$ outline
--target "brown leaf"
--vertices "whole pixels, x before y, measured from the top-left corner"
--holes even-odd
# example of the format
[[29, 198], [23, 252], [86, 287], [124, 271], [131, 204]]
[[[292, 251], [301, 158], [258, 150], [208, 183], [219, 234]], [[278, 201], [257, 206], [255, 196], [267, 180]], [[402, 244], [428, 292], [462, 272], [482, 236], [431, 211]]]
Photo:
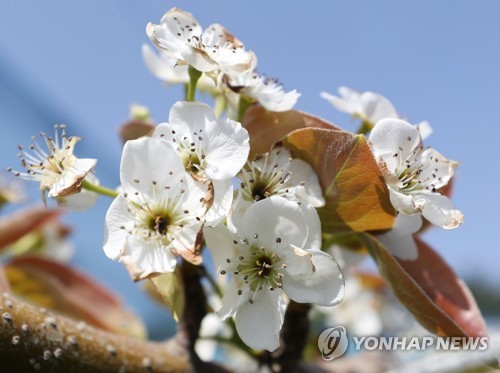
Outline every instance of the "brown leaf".
[[315, 128], [305, 128], [293, 132], [284, 138], [283, 144], [290, 149], [299, 158], [310, 164], [318, 176], [326, 201], [325, 207], [318, 209], [323, 233], [338, 233], [344, 231], [363, 231], [388, 229], [392, 227], [395, 219], [395, 212], [389, 199], [389, 195], [386, 184], [364, 136], [352, 134], [344, 131]]
[[310, 127], [333, 129], [340, 129], [329, 122], [322, 119], [306, 113], [294, 110], [283, 112], [274, 112], [268, 111], [261, 106], [255, 105], [247, 110], [242, 120], [242, 125], [248, 130], [250, 137], [250, 152], [249, 159], [253, 159], [255, 155], [264, 153], [269, 151], [272, 145], [279, 141], [291, 132], [298, 129]]
[[123, 143], [129, 140], [137, 139], [144, 136], [150, 136], [155, 128], [154, 124], [142, 120], [136, 119], [131, 119], [120, 126], [118, 131]]
[[31, 232], [40, 228], [60, 215], [61, 210], [57, 209], [49, 209], [42, 207], [38, 207], [27, 210], [19, 211], [7, 216], [0, 218], [0, 249], [15, 242], [22, 237]]
[[110, 331], [139, 338], [145, 338], [146, 332], [143, 323], [131, 312], [124, 309], [120, 300], [107, 289], [86, 275], [64, 264], [40, 257], [30, 256], [14, 257], [6, 266], [6, 273], [13, 293], [31, 302], [60, 312], [75, 319], [84, 321], [96, 327]]
[[415, 261], [396, 259], [377, 239], [365, 233], [362, 238], [378, 266], [381, 274], [391, 286], [397, 298], [414, 316], [419, 323], [431, 332], [439, 336], [473, 337], [486, 336], [487, 332], [485, 323], [473, 297], [464, 282], [460, 279], [440, 256], [420, 240], [416, 240], [419, 251], [419, 256]]

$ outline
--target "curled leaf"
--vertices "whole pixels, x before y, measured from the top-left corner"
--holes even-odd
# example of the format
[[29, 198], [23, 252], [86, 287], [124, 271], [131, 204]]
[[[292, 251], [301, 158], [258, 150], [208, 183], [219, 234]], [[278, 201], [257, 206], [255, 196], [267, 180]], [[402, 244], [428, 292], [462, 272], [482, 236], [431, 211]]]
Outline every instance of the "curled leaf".
[[352, 134], [344, 131], [316, 128], [305, 128], [293, 132], [284, 138], [283, 144], [290, 149], [299, 158], [309, 163], [317, 174], [325, 197], [326, 205], [318, 210], [321, 221], [323, 233], [337, 233], [345, 231], [364, 231], [388, 229], [393, 226], [395, 218], [395, 212], [389, 199], [389, 195], [386, 184], [364, 136]]
[[[174, 272], [161, 274], [150, 278], [150, 281], [153, 285], [155, 289], [160, 295], [162, 300], [170, 309], [175, 320], [178, 322], [180, 317], [183, 313], [185, 301], [184, 294], [184, 286], [179, 267], [176, 267]], [[159, 299], [156, 296], [155, 299]], [[150, 293], [154, 293], [150, 291]]]
[[49, 209], [42, 207], [38, 207], [27, 210], [16, 212], [10, 215], [0, 218], [0, 249], [15, 242], [27, 234], [40, 228], [60, 215], [61, 210], [57, 209]]
[[377, 239], [365, 233], [362, 238], [377, 264], [381, 274], [390, 285], [399, 301], [411, 312], [419, 323], [431, 332], [439, 336], [468, 337], [479, 337], [487, 335], [486, 325], [474, 299], [464, 282], [459, 278], [442, 258], [427, 245], [416, 238], [419, 253], [416, 260], [403, 260], [395, 258]]
[[271, 112], [258, 105], [254, 105], [247, 110], [242, 120], [242, 124], [248, 131], [250, 138], [250, 153], [249, 158], [252, 159], [255, 155], [268, 152], [273, 144], [279, 141], [291, 132], [298, 129], [310, 127], [333, 129], [338, 129], [336, 126], [322, 119], [306, 113], [294, 110], [283, 112]]
[[30, 256], [14, 257], [6, 266], [5, 270], [11, 289], [12, 293], [32, 303], [58, 311], [70, 317], [84, 321], [96, 327], [110, 331], [139, 338], [145, 338], [146, 332], [143, 323], [131, 312], [124, 309], [120, 300], [108, 290], [94, 280], [80, 272], [64, 264], [40, 257]]

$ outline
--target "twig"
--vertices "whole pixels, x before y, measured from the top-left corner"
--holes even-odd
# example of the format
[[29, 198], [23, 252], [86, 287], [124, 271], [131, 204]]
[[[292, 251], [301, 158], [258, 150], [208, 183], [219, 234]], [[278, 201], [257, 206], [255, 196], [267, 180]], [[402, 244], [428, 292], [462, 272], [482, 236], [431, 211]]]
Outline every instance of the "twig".
[[77, 322], [25, 303], [5, 293], [0, 299], [0, 372], [59, 371], [76, 373], [81, 372], [189, 372], [193, 371], [186, 352], [175, 340], [163, 343], [148, 342], [102, 331], [87, 325], [82, 322]]

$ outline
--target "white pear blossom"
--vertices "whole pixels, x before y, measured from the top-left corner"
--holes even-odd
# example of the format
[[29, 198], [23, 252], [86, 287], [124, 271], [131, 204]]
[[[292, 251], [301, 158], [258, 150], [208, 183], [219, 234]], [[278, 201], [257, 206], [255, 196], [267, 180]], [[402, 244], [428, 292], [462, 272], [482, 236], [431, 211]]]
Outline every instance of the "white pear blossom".
[[320, 221], [315, 208], [324, 206], [325, 202], [318, 178], [311, 166], [302, 160], [292, 157], [290, 151], [283, 147], [278, 145], [269, 152], [260, 156], [256, 156], [252, 162], [248, 162], [238, 175], [241, 180], [237, 193], [230, 221], [235, 221], [243, 215], [250, 205], [272, 196], [279, 196], [298, 204], [303, 211], [308, 216], [307, 223], [310, 228], [320, 231]]
[[343, 278], [338, 265], [331, 256], [319, 250], [321, 242], [317, 238], [318, 232], [309, 230], [306, 216], [298, 205], [281, 197], [274, 196], [252, 205], [247, 210], [234, 231], [223, 224], [213, 228], [205, 227], [204, 232], [207, 244], [212, 252], [218, 273], [231, 277], [222, 300], [222, 306], [216, 313], [223, 319], [234, 315], [236, 328], [241, 339], [252, 348], [273, 351], [279, 347], [279, 334], [283, 321], [286, 305], [285, 294], [290, 299], [300, 303], [314, 303], [327, 306], [335, 305], [341, 301], [344, 287]]
[[[188, 72], [188, 67], [185, 65], [177, 65], [176, 59], [171, 57], [169, 54], [161, 50], [157, 54], [148, 44], [143, 44], [142, 49], [142, 53], [143, 59], [147, 67], [152, 74], [164, 82], [167, 86], [179, 84], [188, 84], [190, 79]], [[211, 94], [215, 94], [219, 93], [214, 80], [203, 74], [197, 82], [197, 88], [201, 91], [207, 92]]]
[[[21, 165], [26, 169], [26, 173], [14, 172], [15, 175], [27, 180], [32, 180], [40, 183], [40, 189], [44, 201], [46, 192], [48, 191], [48, 196], [55, 198], [58, 202], [69, 196], [80, 192], [85, 179], [93, 169], [97, 161], [96, 159], [86, 159], [77, 158], [73, 153], [75, 144], [81, 139], [77, 137], [67, 137], [64, 125], [59, 126], [54, 126], [55, 133], [53, 138], [42, 132], [40, 136], [45, 146], [39, 145], [36, 140], [35, 136], [31, 137], [33, 142], [29, 147], [29, 151], [24, 149], [20, 144], [18, 147], [21, 152], [17, 155], [21, 160]], [[10, 167], [8, 171], [13, 171]]]
[[129, 141], [124, 146], [120, 168], [121, 193], [112, 203], [106, 215], [106, 226], [104, 250], [108, 257], [124, 263], [134, 280], [140, 280], [156, 273], [172, 272], [175, 268], [178, 254], [193, 262], [201, 260], [196, 250], [198, 234], [201, 230], [206, 209], [205, 202], [207, 187], [200, 183], [196, 183], [185, 170], [183, 164], [172, 147], [162, 140], [147, 137]]
[[172, 8], [162, 17], [160, 25], [149, 23], [146, 29], [148, 36], [159, 49], [163, 50], [176, 59], [178, 64], [185, 64], [193, 66], [196, 70], [207, 73], [220, 71], [233, 74], [239, 74], [252, 70], [256, 65], [257, 61], [253, 52], [245, 50], [244, 45], [219, 24], [212, 24], [204, 31], [192, 14], [176, 8]]
[[183, 163], [186, 170], [192, 174], [198, 180], [211, 182], [214, 194], [212, 205], [205, 218], [208, 223], [218, 221], [228, 213], [233, 199], [233, 188], [231, 178], [235, 176], [246, 162], [249, 152], [249, 135], [239, 122], [225, 118], [216, 118], [213, 109], [204, 103], [196, 102], [177, 102], [172, 107], [169, 117], [169, 122], [158, 125], [152, 136], [164, 140], [175, 149]]
[[276, 112], [281, 112], [291, 110], [296, 103], [300, 95], [296, 90], [286, 92], [281, 84], [275, 79], [265, 77], [253, 71], [233, 76], [229, 75], [225, 75], [223, 81], [230, 91], [225, 94], [238, 96], [236, 98], [230, 97], [227, 102], [239, 102], [240, 96], [242, 95], [253, 101], [257, 101], [261, 105], [268, 110]]
[[[371, 128], [380, 120], [385, 118], [402, 119], [391, 102], [385, 97], [377, 93], [368, 91], [362, 93], [344, 86], [338, 88], [339, 97], [325, 92], [320, 93], [321, 97], [328, 101], [337, 109], [359, 118]], [[423, 121], [416, 125], [423, 140], [432, 133], [432, 129], [430, 125], [427, 121]]]
[[[369, 137], [373, 153], [380, 165], [389, 189], [390, 199], [392, 204], [399, 214], [389, 238], [395, 235], [401, 237], [415, 232], [420, 228], [421, 222], [420, 214], [434, 225], [447, 229], [454, 229], [463, 223], [463, 214], [455, 208], [448, 197], [438, 191], [450, 181], [458, 163], [447, 159], [439, 153], [430, 147], [424, 148], [418, 130], [407, 122], [397, 119], [384, 119], [376, 123]], [[415, 256], [416, 247], [411, 248], [413, 249], [402, 255]], [[381, 241], [385, 240], [388, 236], [382, 236]]]

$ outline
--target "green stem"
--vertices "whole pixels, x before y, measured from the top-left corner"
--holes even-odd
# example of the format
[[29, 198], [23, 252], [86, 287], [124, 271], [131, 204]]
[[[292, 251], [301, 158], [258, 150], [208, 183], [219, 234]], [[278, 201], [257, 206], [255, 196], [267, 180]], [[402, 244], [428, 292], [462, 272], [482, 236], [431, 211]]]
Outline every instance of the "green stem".
[[238, 111], [237, 121], [241, 122], [246, 111], [252, 104], [253, 102], [249, 100], [243, 96], [240, 96]]
[[195, 95], [197, 83], [202, 74], [202, 72], [198, 71], [198, 70], [191, 66], [190, 67], [189, 65], [188, 72], [190, 79], [187, 90], [186, 97], [186, 101], [195, 101]]
[[118, 196], [119, 194], [117, 191], [101, 186], [93, 184], [87, 180], [83, 180], [82, 187], [87, 190], [95, 192], [99, 194], [100, 194], [114, 198]]
[[370, 122], [365, 120], [364, 119], [356, 132], [359, 134], [366, 134], [372, 130], [373, 126], [374, 125]]
[[225, 110], [226, 108], [226, 102], [224, 96], [221, 94], [220, 94], [215, 97], [215, 104], [214, 111], [217, 118], [219, 118]]

